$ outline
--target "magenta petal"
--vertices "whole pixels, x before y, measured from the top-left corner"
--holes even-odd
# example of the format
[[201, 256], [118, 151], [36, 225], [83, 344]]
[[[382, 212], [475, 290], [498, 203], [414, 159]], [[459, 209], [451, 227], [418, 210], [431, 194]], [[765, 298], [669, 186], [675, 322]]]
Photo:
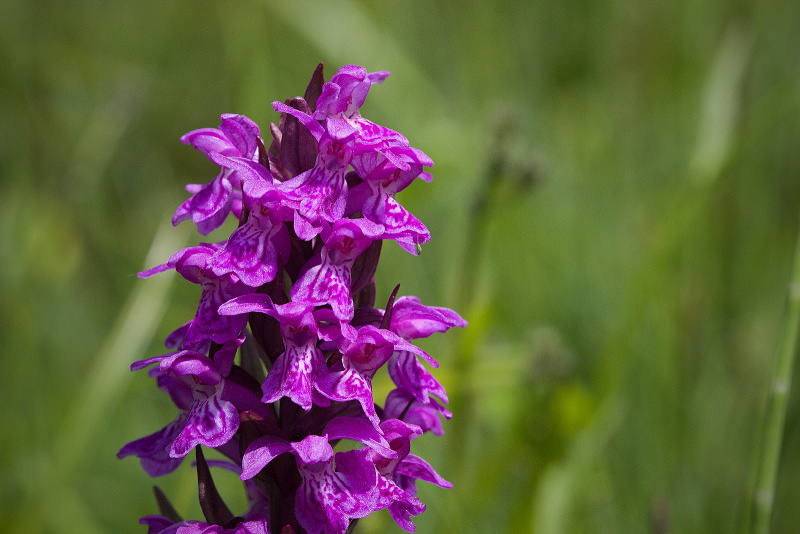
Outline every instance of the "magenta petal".
[[235, 230], [222, 249], [218, 251], [208, 262], [215, 275], [220, 276], [230, 273], [234, 273], [242, 283], [252, 288], [256, 288], [273, 280], [277, 272], [278, 254], [276, 249], [270, 239], [282, 226], [273, 227], [268, 217], [260, 217], [251, 212], [247, 223]]
[[414, 396], [419, 401], [425, 403], [429, 401], [429, 394], [435, 395], [447, 403], [448, 399], [445, 389], [419, 361], [415, 355], [408, 351], [401, 350], [396, 352], [392, 357], [387, 366], [389, 374], [395, 384], [404, 388]]
[[162, 361], [160, 366], [161, 370], [169, 373], [174, 376], [179, 376], [193, 375], [193, 379], [203, 385], [216, 385], [220, 383], [222, 378], [213, 361], [204, 355], [190, 351], [182, 351]]
[[385, 127], [376, 124], [364, 118], [359, 118], [358, 123], [359, 133], [357, 137], [358, 147], [359, 152], [369, 150], [379, 152], [385, 156], [397, 167], [404, 170], [409, 168], [408, 162], [400, 160], [395, 162], [387, 149], [391, 147], [408, 147], [409, 145], [407, 138], [397, 132]]
[[146, 278], [159, 273], [164, 272], [173, 268], [169, 264], [165, 263], [152, 268], [148, 270], [142, 271], [137, 274], [137, 278]]
[[185, 426], [187, 415], [181, 412], [178, 418], [159, 431], [129, 443], [120, 450], [116, 456], [121, 459], [131, 455], [139, 457], [143, 469], [152, 477], [162, 476], [175, 470], [182, 463], [182, 458], [176, 458], [170, 457], [168, 450]]
[[239, 426], [239, 415], [233, 403], [220, 399], [220, 391], [204, 400], [196, 400], [189, 412], [185, 427], [173, 444], [170, 453], [170, 457], [182, 457], [189, 453], [196, 445], [200, 444], [213, 448], [223, 445], [229, 441], [235, 434]]
[[266, 465], [279, 455], [290, 451], [292, 447], [287, 441], [277, 437], [268, 435], [258, 438], [249, 445], [242, 458], [242, 469], [241, 480], [246, 480], [251, 478], [258, 474]]
[[369, 379], [361, 375], [354, 369], [351, 368], [341, 372], [331, 373], [324, 380], [320, 382], [320, 392], [332, 400], [339, 401], [358, 400], [365, 414], [377, 428], [380, 422], [376, 413], [373, 400], [371, 383]]
[[301, 347], [288, 345], [286, 351], [279, 356], [262, 385], [264, 395], [262, 402], [271, 403], [285, 396], [289, 398], [308, 412], [312, 406], [312, 393], [316, 386], [315, 382], [321, 368], [325, 366], [325, 361], [322, 354], [312, 342]]
[[221, 153], [225, 154], [238, 155], [238, 151], [235, 145], [227, 138], [223, 132], [218, 129], [212, 128], [202, 128], [184, 134], [180, 139], [181, 143], [192, 146], [206, 155], [213, 153]]
[[416, 246], [430, 241], [430, 234], [426, 227], [412, 214], [396, 201], [396, 199], [380, 189], [378, 185], [370, 183], [373, 189], [373, 196], [367, 199], [362, 208], [363, 216], [370, 221], [384, 225], [386, 230], [383, 237], [387, 239], [397, 239], [399, 244], [407, 251], [415, 255], [417, 254]]
[[389, 511], [391, 516], [400, 527], [409, 532], [415, 532], [415, 525], [409, 518], [418, 515], [425, 511], [426, 506], [416, 497], [404, 493], [404, 498], [395, 501], [389, 507]]
[[464, 327], [468, 324], [459, 314], [449, 308], [426, 306], [421, 304], [419, 298], [412, 296], [402, 296], [397, 299], [393, 308], [391, 330], [406, 339], [414, 339], [427, 337], [436, 332], [443, 332], [454, 326]]
[[232, 114], [222, 114], [220, 129], [241, 155], [247, 158], [252, 158], [258, 148], [257, 140], [260, 133], [260, 129], [256, 123], [244, 115]]
[[252, 293], [231, 299], [220, 306], [218, 311], [220, 315], [224, 315], [229, 316], [246, 314], [252, 312], [266, 313], [274, 308], [271, 298], [267, 295], [258, 293]]
[[154, 363], [158, 363], [175, 353], [168, 353], [142, 360], [137, 361], [131, 364], [131, 371], [135, 371], [143, 369]]
[[201, 234], [206, 235], [220, 226], [230, 213], [233, 198], [231, 182], [225, 177], [225, 170], [219, 176], [206, 185], [188, 199], [176, 210], [172, 220], [173, 225], [177, 225], [182, 222], [190, 219], [197, 224], [198, 230]]
[[422, 480], [452, 490], [453, 484], [443, 478], [423, 459], [412, 454], [410, 454], [397, 466], [396, 473], [415, 479]]
[[336, 316], [340, 321], [347, 322], [352, 318], [354, 309], [350, 289], [351, 276], [350, 265], [338, 266], [329, 261], [325, 261], [324, 263], [311, 268], [301, 278], [296, 281], [291, 290], [291, 296], [292, 300], [315, 306], [330, 304]]
[[383, 436], [377, 431], [373, 425], [363, 419], [351, 417], [338, 417], [329, 422], [324, 431], [329, 440], [348, 439], [358, 441], [368, 446], [383, 456], [393, 458], [397, 456], [396, 452], [392, 450], [389, 444]]

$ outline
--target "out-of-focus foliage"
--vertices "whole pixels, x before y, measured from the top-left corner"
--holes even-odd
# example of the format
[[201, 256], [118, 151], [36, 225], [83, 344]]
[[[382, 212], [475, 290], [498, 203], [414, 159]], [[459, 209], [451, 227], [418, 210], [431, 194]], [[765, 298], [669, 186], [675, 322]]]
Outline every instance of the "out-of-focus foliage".
[[[150, 481], [134, 460], [118, 461], [114, 454], [126, 442], [161, 428], [175, 413], [144, 373], [129, 374], [130, 361], [160, 353], [165, 335], [193, 315], [197, 289], [167, 276], [138, 282], [134, 273], [162, 261], [189, 240], [187, 229], [160, 228], [183, 197], [183, 184], [211, 179], [216, 168], [177, 139], [188, 130], [216, 126], [221, 112], [246, 113], [267, 131], [272, 101], [300, 94], [319, 60], [330, 74], [347, 62], [393, 73], [385, 84], [372, 88], [364, 114], [402, 133], [435, 160], [434, 181], [401, 192], [401, 201], [429, 226], [434, 240], [412, 261], [398, 247], [384, 246], [378, 291], [386, 296], [395, 284], [429, 304], [454, 307], [472, 323], [464, 332], [431, 339], [424, 347], [439, 360], [455, 416], [442, 439], [419, 439], [434, 467], [457, 486], [451, 491], [419, 485], [428, 510], [417, 519], [418, 532], [734, 532], [746, 505], [754, 446], [783, 314], [800, 198], [800, 4], [792, 0], [659, 2], [581, 0], [408, 2], [399, 0], [41, 1], [5, 1], [0, 4], [0, 329], [4, 375], [0, 453], [0, 531], [18, 532], [144, 532], [135, 520], [156, 510]], [[800, 405], [792, 395], [779, 477], [774, 532], [795, 532], [800, 522]], [[187, 461], [178, 472], [157, 482], [185, 516], [199, 517], [193, 470]], [[359, 522], [361, 533], [399, 531], [386, 513]], [[235, 475], [218, 473], [222, 493], [244, 503]]]

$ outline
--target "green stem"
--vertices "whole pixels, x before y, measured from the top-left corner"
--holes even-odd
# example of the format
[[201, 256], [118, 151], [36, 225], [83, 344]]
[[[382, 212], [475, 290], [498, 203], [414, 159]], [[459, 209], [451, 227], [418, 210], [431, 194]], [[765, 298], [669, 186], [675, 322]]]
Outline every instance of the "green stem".
[[792, 278], [789, 288], [787, 311], [780, 345], [770, 386], [768, 401], [764, 420], [765, 424], [762, 439], [762, 446], [759, 452], [756, 484], [750, 504], [753, 519], [751, 532], [760, 534], [769, 532], [778, 469], [788, 401], [796, 355], [798, 327], [800, 323], [800, 233], [796, 244]]

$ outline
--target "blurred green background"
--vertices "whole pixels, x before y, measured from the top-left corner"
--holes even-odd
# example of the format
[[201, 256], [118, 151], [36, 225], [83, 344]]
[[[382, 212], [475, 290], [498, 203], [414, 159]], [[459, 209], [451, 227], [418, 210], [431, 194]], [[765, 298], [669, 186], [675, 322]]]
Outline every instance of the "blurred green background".
[[[267, 130], [273, 101], [301, 94], [317, 62], [326, 64], [326, 78], [348, 62], [393, 73], [383, 85], [373, 87], [362, 114], [401, 133], [435, 160], [432, 184], [416, 183], [398, 198], [430, 228], [433, 238], [417, 259], [387, 244], [377, 280], [383, 299], [395, 284], [429, 304], [456, 308], [471, 326], [421, 343], [442, 365], [437, 375], [448, 389], [455, 418], [445, 424], [446, 436], [420, 438], [416, 450], [456, 486], [450, 491], [419, 483], [428, 510], [415, 520], [421, 533], [735, 532], [747, 504], [753, 453], [783, 320], [800, 200], [800, 4], [794, 0], [641, 2], [630, 0], [528, 1], [274, 0], [0, 1], [0, 340], [3, 376], [0, 452], [0, 531], [27, 533], [145, 532], [136, 519], [156, 510], [150, 481], [135, 459], [115, 459], [122, 444], [161, 428], [176, 411], [144, 373], [128, 373], [129, 362], [161, 353], [163, 337], [194, 314], [198, 288], [166, 274], [140, 282], [134, 274], [198, 239], [189, 226], [172, 229], [167, 219], [185, 196], [183, 184], [209, 181], [216, 169], [199, 153], [177, 141], [187, 130], [218, 125], [221, 112], [245, 113]], [[800, 530], [800, 399], [792, 392], [773, 523], [775, 533]], [[194, 472], [186, 461], [177, 472], [157, 481], [181, 513], [199, 519]], [[400, 532], [384, 511], [360, 522], [357, 533]], [[217, 481], [236, 506], [244, 502], [236, 476], [220, 473]]]

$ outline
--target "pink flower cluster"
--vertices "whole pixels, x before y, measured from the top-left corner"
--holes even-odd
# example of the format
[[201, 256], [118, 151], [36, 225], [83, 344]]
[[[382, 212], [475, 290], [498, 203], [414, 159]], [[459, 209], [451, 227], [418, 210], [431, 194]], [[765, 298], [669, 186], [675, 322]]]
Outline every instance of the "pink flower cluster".
[[[162, 498], [161, 514], [142, 518], [151, 533], [345, 533], [353, 521], [385, 508], [402, 528], [414, 532], [412, 518], [426, 508], [416, 496], [416, 480], [451, 487], [426, 461], [410, 453], [411, 440], [426, 432], [442, 435], [441, 417], [449, 418], [446, 392], [421, 360], [436, 368], [437, 362], [411, 341], [467, 323], [453, 310], [423, 305], [416, 297], [389, 295], [384, 309], [375, 307], [376, 289], [374, 279], [383, 240], [393, 240], [412, 255], [431, 238], [425, 226], [394, 198], [417, 177], [429, 182], [430, 159], [398, 133], [363, 118], [359, 111], [372, 85], [384, 81], [389, 72], [368, 73], [362, 66], [344, 66], [325, 84], [320, 63], [303, 97], [272, 104], [281, 115], [278, 125], [270, 124], [271, 141], [267, 149], [257, 124], [242, 115], [222, 115], [220, 127], [195, 130], [181, 137], [220, 167], [219, 175], [207, 184], [186, 186], [191, 195], [175, 212], [173, 224], [192, 219], [203, 236], [220, 227], [231, 214], [240, 222], [227, 241], [197, 245], [177, 252], [165, 263], [140, 274], [143, 278], [172, 268], [202, 289], [196, 315], [167, 338], [169, 353], [134, 363], [132, 370], [147, 368], [178, 408], [178, 417], [160, 431], [125, 445], [117, 456], [137, 456], [151, 477], [172, 472], [189, 452], [195, 449], [204, 521], [182, 520]], [[224, 467], [240, 474], [247, 491], [250, 507], [239, 516], [231, 513], [214, 487], [208, 465]], [[372, 378], [384, 365], [396, 387], [380, 406], [373, 397]], [[219, 450], [229, 461], [206, 461], [200, 446]], [[334, 453], [334, 446], [343, 439], [361, 443], [360, 448]]]

